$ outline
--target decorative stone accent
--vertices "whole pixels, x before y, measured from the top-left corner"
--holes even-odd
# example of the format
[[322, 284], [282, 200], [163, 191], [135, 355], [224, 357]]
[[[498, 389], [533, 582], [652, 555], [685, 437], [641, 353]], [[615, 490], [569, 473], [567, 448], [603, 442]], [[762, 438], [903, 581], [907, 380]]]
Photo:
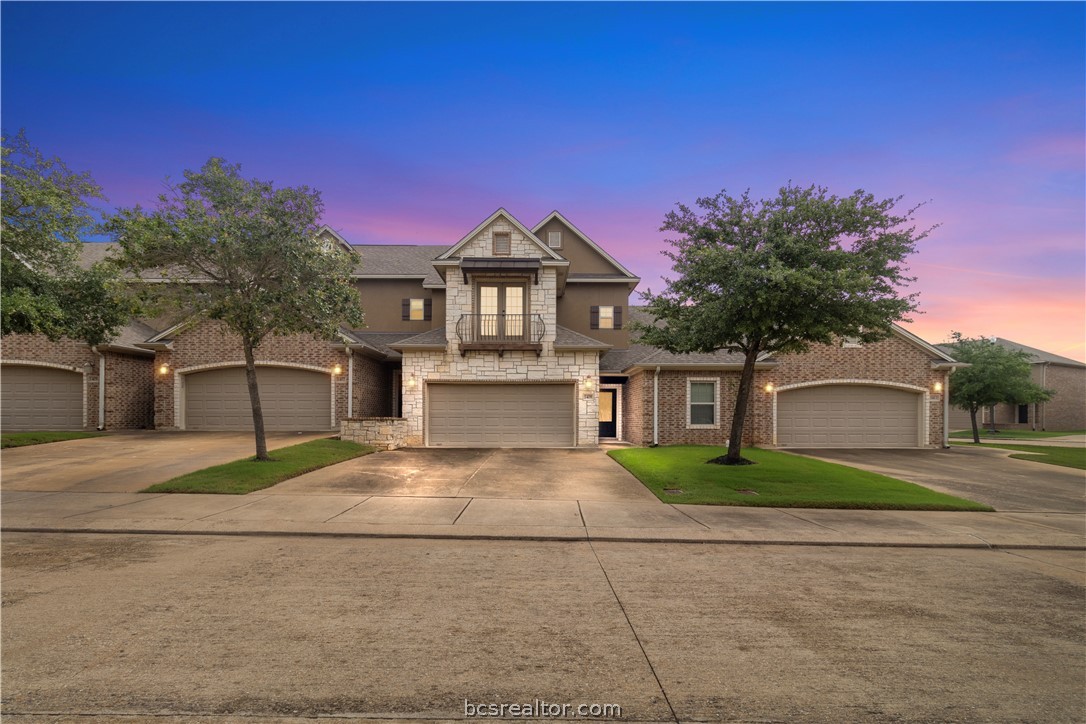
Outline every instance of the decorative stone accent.
[[382, 417], [370, 418], [348, 418], [341, 421], [341, 439], [361, 444], [372, 446], [380, 450], [394, 450], [404, 446], [408, 431], [408, 422], [405, 418]]

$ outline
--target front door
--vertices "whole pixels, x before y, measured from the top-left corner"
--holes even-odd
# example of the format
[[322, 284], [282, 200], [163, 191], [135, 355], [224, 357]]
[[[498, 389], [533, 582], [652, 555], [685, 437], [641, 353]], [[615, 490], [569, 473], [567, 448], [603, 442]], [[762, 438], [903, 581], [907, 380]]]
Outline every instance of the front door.
[[599, 392], [599, 438], [617, 438], [617, 401], [616, 390], [612, 389], [601, 389]]

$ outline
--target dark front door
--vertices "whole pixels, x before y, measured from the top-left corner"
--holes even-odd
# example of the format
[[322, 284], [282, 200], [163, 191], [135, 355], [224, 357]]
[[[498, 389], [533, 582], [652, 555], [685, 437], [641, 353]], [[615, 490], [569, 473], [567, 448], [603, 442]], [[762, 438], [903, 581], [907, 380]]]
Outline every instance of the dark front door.
[[616, 390], [612, 389], [601, 389], [599, 393], [599, 438], [617, 438], [617, 399]]

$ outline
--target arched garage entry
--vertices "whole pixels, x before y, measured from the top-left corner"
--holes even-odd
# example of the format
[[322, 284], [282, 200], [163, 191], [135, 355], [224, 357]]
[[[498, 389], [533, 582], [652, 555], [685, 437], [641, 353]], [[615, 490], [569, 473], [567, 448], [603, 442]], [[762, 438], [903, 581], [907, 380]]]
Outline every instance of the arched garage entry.
[[[287, 367], [257, 366], [257, 377], [265, 428], [269, 431], [307, 431], [330, 430], [333, 425], [331, 412], [333, 389], [330, 373]], [[244, 367], [234, 366], [190, 372], [184, 375], [184, 429], [196, 431], [243, 431], [253, 429], [251, 407]]]
[[924, 389], [907, 386], [872, 383], [849, 384], [820, 383], [782, 387], [776, 393], [775, 413], [776, 443], [782, 447], [857, 448], [919, 447], [924, 445]]
[[5, 363], [0, 369], [0, 427], [6, 431], [77, 430], [84, 428], [84, 376], [79, 372], [59, 367], [16, 364]]

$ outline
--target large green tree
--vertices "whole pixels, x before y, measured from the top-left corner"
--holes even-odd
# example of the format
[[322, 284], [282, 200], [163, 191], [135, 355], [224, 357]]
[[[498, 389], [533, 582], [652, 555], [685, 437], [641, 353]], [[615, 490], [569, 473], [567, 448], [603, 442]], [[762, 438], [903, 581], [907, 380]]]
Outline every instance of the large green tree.
[[1015, 404], [1024, 404], [1047, 401], [1054, 393], [1032, 382], [1030, 372], [1031, 368], [1029, 354], [1024, 351], [1008, 349], [987, 338], [968, 338], [957, 332], [952, 332], [951, 339], [955, 359], [971, 365], [954, 370], [950, 382], [950, 403], [969, 412], [974, 443], [980, 443], [977, 413], [980, 409], [1004, 403]]
[[239, 167], [213, 157], [198, 171], [185, 171], [184, 181], [160, 196], [155, 211], [146, 211], [138, 207], [120, 210], [107, 224], [121, 246], [123, 263], [133, 274], [152, 274], [166, 281], [150, 285], [160, 303], [164, 301], [185, 313], [217, 320], [240, 338], [253, 417], [257, 460], [268, 460], [254, 351], [267, 336], [306, 333], [333, 340], [341, 324], [361, 325], [363, 320], [358, 294], [349, 280], [356, 259], [345, 249], [316, 240], [323, 205], [318, 191], [305, 186], [277, 188], [270, 182], [243, 178]]
[[661, 230], [676, 234], [664, 254], [670, 258], [676, 275], [661, 294], [644, 293], [648, 308], [658, 321], [654, 326], [638, 325], [643, 342], [677, 353], [708, 352], [725, 349], [742, 352], [744, 363], [732, 418], [727, 455], [712, 462], [742, 465], [741, 444], [756, 362], [766, 354], [801, 353], [814, 344], [829, 344], [841, 337], [854, 337], [868, 343], [889, 336], [893, 324], [916, 309], [915, 294], [902, 293], [910, 278], [903, 263], [929, 231], [918, 232], [912, 222], [916, 207], [900, 213], [894, 211], [901, 198], [879, 199], [861, 190], [841, 198], [816, 185], [804, 188], [788, 184], [775, 197], [754, 201], [747, 192], [737, 198], [724, 192], [696, 200], [700, 213], [682, 204], [667, 214]]
[[101, 190], [88, 173], [74, 173], [58, 158], [48, 158], [29, 143], [23, 131], [14, 136], [2, 136], [2, 226], [0, 230], [0, 304], [3, 333], [42, 333], [53, 339], [69, 337], [97, 345], [113, 337], [135, 312], [134, 299], [127, 291], [114, 265], [102, 262], [83, 269], [79, 263], [82, 241], [96, 230], [95, 209], [91, 202], [104, 199]]

